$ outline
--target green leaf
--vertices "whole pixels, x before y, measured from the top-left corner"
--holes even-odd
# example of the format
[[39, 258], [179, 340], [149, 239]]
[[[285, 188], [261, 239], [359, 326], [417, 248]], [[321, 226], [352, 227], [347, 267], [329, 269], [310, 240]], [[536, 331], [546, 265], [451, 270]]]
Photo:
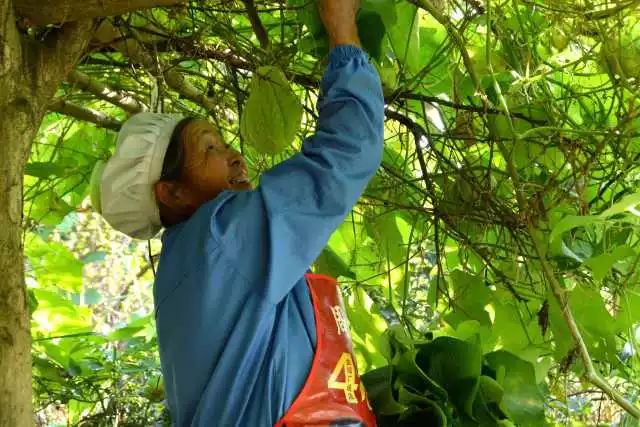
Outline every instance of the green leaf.
[[405, 387], [401, 385], [398, 390], [398, 400], [410, 408], [400, 416], [399, 423], [402, 425], [415, 425], [415, 421], [419, 421], [420, 425], [424, 425], [436, 427], [443, 426], [447, 426], [447, 416], [442, 408], [443, 404], [439, 404], [435, 401], [418, 394], [412, 392]]
[[594, 280], [599, 281], [603, 280], [616, 263], [628, 257], [632, 257], [636, 256], [636, 252], [630, 247], [625, 245], [623, 246], [619, 246], [615, 248], [609, 253], [607, 253], [588, 259], [584, 264], [592, 270]]
[[374, 409], [376, 414], [383, 415], [395, 415], [400, 414], [407, 408], [401, 404], [393, 397], [392, 390], [392, 368], [388, 366], [386, 367], [377, 369], [366, 373], [362, 375], [361, 380], [364, 384], [368, 394], [369, 401]]
[[520, 320], [523, 316], [519, 311], [515, 302], [500, 302], [494, 301], [490, 304], [494, 310], [494, 321], [491, 329], [494, 335], [505, 350], [517, 352], [525, 348], [529, 345], [529, 340]]
[[371, 57], [378, 60], [381, 59], [382, 52], [381, 45], [386, 31], [384, 22], [380, 15], [376, 12], [366, 10], [362, 10], [358, 15], [357, 20], [357, 26], [363, 49], [368, 52]]
[[476, 345], [463, 341], [447, 337], [441, 337], [428, 344], [421, 345], [416, 357], [416, 363], [434, 382], [440, 385], [447, 391], [449, 398], [462, 414], [464, 413], [473, 418], [473, 405], [479, 385], [479, 377], [481, 373], [482, 357], [481, 349]]
[[564, 233], [575, 228], [582, 227], [596, 223], [600, 221], [600, 218], [596, 216], [582, 216], [568, 215], [560, 220], [554, 227], [551, 232], [549, 237], [549, 241], [553, 243], [554, 241]]
[[399, 382], [415, 391], [440, 401], [445, 401], [449, 398], [447, 392], [437, 380], [429, 376], [418, 363], [417, 357], [418, 351], [411, 349], [396, 356], [393, 361], [396, 374]]
[[30, 162], [25, 167], [25, 175], [27, 175], [39, 178], [46, 179], [55, 176], [65, 176], [69, 170], [65, 166], [57, 163], [49, 162]]
[[63, 383], [64, 381], [63, 375], [65, 374], [64, 368], [50, 358], [46, 358], [42, 355], [38, 355], [32, 359], [33, 361], [33, 367], [36, 372], [38, 377], [43, 378], [51, 382]]
[[390, 41], [396, 56], [407, 68], [410, 73], [417, 73], [424, 65], [420, 53], [420, 22], [418, 8], [414, 5], [407, 2], [401, 2], [396, 6], [397, 16], [397, 24], [390, 28], [389, 35]]
[[356, 280], [356, 276], [354, 272], [348, 268], [349, 266], [334, 250], [327, 246], [322, 252], [316, 261], [317, 273], [322, 274], [326, 274], [332, 277], [338, 278], [341, 276]]
[[62, 244], [50, 241], [46, 242], [36, 235], [31, 234], [27, 239], [25, 247], [25, 252], [34, 271], [37, 279], [42, 285], [56, 287], [72, 292], [79, 292], [82, 286], [82, 272], [83, 264]]
[[118, 329], [112, 332], [108, 336], [109, 340], [119, 341], [124, 340], [128, 340], [136, 336], [140, 335], [151, 325], [152, 319], [152, 315], [147, 315], [134, 320], [125, 326]]
[[491, 297], [490, 292], [479, 277], [459, 270], [454, 270], [450, 276], [454, 291], [453, 302], [454, 308], [453, 312], [446, 315], [445, 320], [455, 328], [460, 323], [466, 320], [476, 320], [482, 325], [491, 325], [489, 316], [484, 307], [489, 302]]
[[636, 285], [631, 287], [623, 292], [620, 297], [620, 310], [617, 314], [616, 318], [616, 322], [618, 326], [618, 330], [627, 331], [640, 320], [640, 286]]
[[485, 375], [480, 376], [480, 390], [486, 402], [496, 403], [500, 403], [504, 396], [504, 390], [502, 386], [496, 381], [492, 378]]
[[42, 289], [33, 289], [33, 292], [38, 301], [38, 309], [32, 314], [33, 324], [38, 330], [44, 332], [45, 336], [65, 334], [74, 334], [92, 331], [93, 325], [91, 319], [91, 311], [86, 307], [80, 307], [75, 304], [69, 299], [53, 291], [49, 291]]
[[554, 349], [554, 355], [556, 360], [563, 360], [573, 347], [573, 339], [567, 326], [558, 304], [553, 296], [548, 292], [548, 302], [549, 306], [548, 315], [548, 321], [550, 329], [553, 335]]
[[305, 51], [317, 57], [322, 57], [327, 55], [329, 51], [329, 42], [327, 34], [320, 17], [317, 6], [317, 0], [288, 0], [289, 6], [297, 11], [298, 22], [306, 27], [309, 33], [302, 37], [298, 46], [303, 51]]
[[371, 218], [366, 223], [366, 227], [370, 234], [374, 239], [384, 257], [388, 257], [394, 265], [399, 265], [406, 259], [406, 249], [403, 238], [400, 232], [397, 222], [398, 215], [395, 211], [378, 215], [373, 213]]
[[55, 226], [62, 222], [66, 215], [73, 211], [74, 207], [61, 197], [56, 188], [51, 188], [40, 193], [29, 203], [24, 204], [25, 216], [43, 225]]
[[396, 4], [395, 0], [363, 0], [361, 6], [361, 10], [366, 11], [375, 12], [381, 17], [384, 24], [385, 28], [392, 28], [397, 22], [398, 18], [396, 10]]
[[358, 358], [358, 368], [363, 372], [386, 365], [391, 358], [391, 354], [390, 344], [387, 336], [384, 332], [388, 327], [377, 307], [373, 303], [363, 288], [366, 285], [354, 287], [351, 295], [345, 297], [346, 310], [351, 328], [352, 336], [356, 355], [364, 359], [364, 363]]
[[593, 357], [599, 360], [608, 360], [613, 363], [617, 363], [616, 338], [616, 325], [613, 318], [606, 308], [605, 303], [598, 290], [591, 288], [586, 285], [576, 286], [569, 295], [569, 304], [587, 345]]
[[317, 1], [313, 0], [288, 0], [288, 4], [293, 8], [297, 10], [299, 23], [300, 22], [306, 26], [311, 34], [316, 37], [326, 37], [326, 33], [317, 8]]
[[69, 422], [73, 425], [77, 424], [82, 418], [89, 414], [94, 405], [92, 402], [87, 402], [79, 401], [71, 398], [67, 404], [68, 410]]
[[106, 167], [106, 162], [102, 160], [98, 160], [95, 165], [92, 172], [89, 182], [90, 194], [90, 198], [94, 211], [98, 213], [102, 213], [101, 186], [101, 182], [104, 171]]
[[544, 397], [535, 380], [535, 371], [532, 364], [521, 359], [511, 353], [501, 350], [486, 355], [484, 359], [487, 366], [495, 372], [497, 381], [504, 391], [501, 407], [518, 426], [525, 427], [538, 427], [546, 425], [544, 410]]
[[640, 203], [640, 192], [638, 193], [632, 194], [625, 197], [620, 201], [616, 203], [606, 210], [599, 215], [600, 218], [605, 219], [618, 214], [623, 213], [633, 208]]
[[498, 382], [484, 374], [480, 378], [480, 384], [479, 391], [474, 402], [473, 411], [475, 425], [486, 426], [494, 426], [499, 419], [505, 418], [505, 414], [499, 409], [499, 405], [503, 399], [504, 391]]
[[[569, 307], [582, 334], [584, 340], [593, 358], [601, 360], [609, 360], [615, 364], [617, 356], [615, 335], [616, 331], [616, 323], [607, 310], [599, 292], [585, 285], [581, 285], [574, 288], [568, 295]], [[559, 306], [554, 298], [549, 298], [549, 315], [550, 325], [553, 332], [556, 351], [556, 360], [561, 360], [573, 346], [573, 340], [566, 325]]]
[[148, 385], [145, 389], [145, 397], [152, 402], [158, 403], [162, 402], [165, 398], [165, 388], [162, 376], [154, 376], [148, 381]]

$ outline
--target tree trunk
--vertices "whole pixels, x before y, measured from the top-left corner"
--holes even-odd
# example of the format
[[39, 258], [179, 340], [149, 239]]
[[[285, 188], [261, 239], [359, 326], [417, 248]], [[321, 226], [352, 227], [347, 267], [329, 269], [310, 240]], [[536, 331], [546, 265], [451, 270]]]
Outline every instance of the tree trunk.
[[0, 426], [15, 427], [33, 426], [30, 319], [24, 281], [24, 260], [22, 238], [22, 221], [23, 203], [22, 194], [24, 169], [33, 139], [56, 89], [66, 74], [77, 61], [86, 47], [92, 28], [91, 21], [69, 25], [53, 33], [51, 38], [40, 46], [20, 36], [15, 24], [15, 19], [10, 0], [0, 0], [0, 273]]
[[2, 2], [0, 12], [1, 43], [0, 62], [0, 147], [0, 273], [0, 368], [0, 426], [26, 426], [33, 425], [31, 394], [31, 345], [28, 310], [23, 273], [23, 251], [21, 235], [22, 203], [22, 184], [26, 153], [41, 117], [33, 109], [32, 100], [29, 93], [25, 93], [18, 83], [18, 78], [21, 74], [22, 47], [20, 37], [16, 29], [10, 2]]
[[0, 270], [3, 274], [0, 278], [0, 426], [25, 426], [32, 425], [31, 391], [31, 346], [28, 309], [23, 276], [23, 251], [21, 235], [22, 203], [22, 181], [26, 154], [25, 149], [33, 138], [36, 130], [34, 124], [39, 122], [41, 115], [37, 115], [32, 105], [20, 95], [14, 94], [7, 97], [5, 91], [0, 102], [0, 134], [3, 139], [0, 143]]

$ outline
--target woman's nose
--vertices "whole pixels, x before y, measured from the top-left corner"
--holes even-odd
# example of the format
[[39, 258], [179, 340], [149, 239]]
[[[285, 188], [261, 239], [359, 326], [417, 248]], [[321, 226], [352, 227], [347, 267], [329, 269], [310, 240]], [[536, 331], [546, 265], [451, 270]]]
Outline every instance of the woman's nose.
[[231, 166], [237, 167], [238, 166], [243, 166], [247, 165], [241, 153], [233, 149], [232, 150], [232, 154], [230, 162]]

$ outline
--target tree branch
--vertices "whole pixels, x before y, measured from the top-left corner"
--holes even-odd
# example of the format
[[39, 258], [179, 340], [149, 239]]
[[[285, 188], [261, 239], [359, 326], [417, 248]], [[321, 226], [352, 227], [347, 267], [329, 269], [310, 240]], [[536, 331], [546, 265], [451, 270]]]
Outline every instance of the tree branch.
[[108, 102], [123, 109], [128, 112], [134, 114], [146, 110], [146, 107], [137, 100], [129, 95], [125, 93], [115, 90], [79, 71], [73, 70], [67, 77], [67, 81], [80, 89], [91, 93], [98, 98]]
[[462, 57], [463, 62], [472, 81], [476, 90], [480, 90], [480, 81], [474, 67], [468, 52], [465, 46], [466, 42], [458, 32], [449, 18], [445, 16], [428, 0], [407, 0], [411, 3], [425, 10], [444, 27], [460, 52]]
[[62, 23], [118, 15], [143, 9], [174, 5], [187, 2], [184, 0], [63, 0], [51, 0], [47, 1], [35, 0], [14, 0], [14, 6], [17, 15], [37, 25], [43, 25], [55, 23]]
[[248, 17], [255, 33], [259, 41], [262, 48], [267, 49], [269, 45], [269, 41], [267, 32], [260, 18], [254, 2], [253, 0], [242, 0], [247, 10]]
[[0, 90], [0, 94], [5, 95], [14, 89], [8, 86], [12, 83], [9, 77], [16, 68], [22, 61], [22, 46], [20, 42], [20, 34], [16, 25], [16, 19], [13, 12], [11, 0], [0, 0]]
[[174, 68], [163, 69], [163, 66], [150, 54], [142, 43], [134, 38], [124, 38], [121, 31], [108, 21], [104, 21], [100, 27], [96, 32], [96, 42], [106, 45], [117, 50], [129, 58], [131, 62], [142, 65], [146, 70], [156, 77], [161, 76], [169, 87], [177, 92], [183, 97], [201, 106], [208, 111], [213, 111], [217, 106], [215, 100], [189, 82], [184, 75]]
[[[457, 110], [476, 112], [481, 114], [504, 115], [508, 114], [503, 111], [493, 108], [487, 108], [480, 106], [461, 104], [445, 100], [438, 97], [419, 94], [415, 94], [410, 92], [399, 92], [401, 93], [394, 94], [387, 98], [387, 102], [392, 102], [399, 99], [405, 99], [418, 100], [451, 108]], [[510, 112], [511, 117], [514, 117], [528, 122], [535, 125], [541, 125], [548, 124], [549, 121], [531, 118], [524, 114], [516, 112]]]
[[122, 124], [117, 120], [99, 111], [76, 105], [60, 99], [55, 101], [48, 106], [49, 111], [58, 113], [76, 118], [76, 119], [92, 123], [100, 127], [112, 130], [118, 132]]

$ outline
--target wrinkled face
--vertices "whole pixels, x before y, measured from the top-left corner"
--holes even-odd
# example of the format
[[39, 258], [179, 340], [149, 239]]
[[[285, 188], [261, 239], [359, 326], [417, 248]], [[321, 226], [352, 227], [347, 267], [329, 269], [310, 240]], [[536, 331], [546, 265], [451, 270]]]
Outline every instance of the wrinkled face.
[[251, 190], [252, 186], [249, 181], [246, 162], [242, 155], [223, 141], [218, 131], [209, 123], [203, 120], [195, 120], [188, 123], [181, 132], [180, 139], [182, 146], [183, 161], [179, 179], [160, 181], [155, 185], [156, 198], [165, 205], [171, 209], [178, 218], [184, 218], [190, 216], [202, 205], [226, 190], [237, 191]]
[[223, 141], [219, 133], [210, 123], [200, 120], [189, 123], [182, 132], [182, 139], [184, 151], [184, 161], [182, 173], [183, 181], [194, 191], [196, 197], [201, 199], [205, 202], [214, 198], [223, 191], [228, 190], [242, 191], [251, 189], [246, 162], [242, 155]]

